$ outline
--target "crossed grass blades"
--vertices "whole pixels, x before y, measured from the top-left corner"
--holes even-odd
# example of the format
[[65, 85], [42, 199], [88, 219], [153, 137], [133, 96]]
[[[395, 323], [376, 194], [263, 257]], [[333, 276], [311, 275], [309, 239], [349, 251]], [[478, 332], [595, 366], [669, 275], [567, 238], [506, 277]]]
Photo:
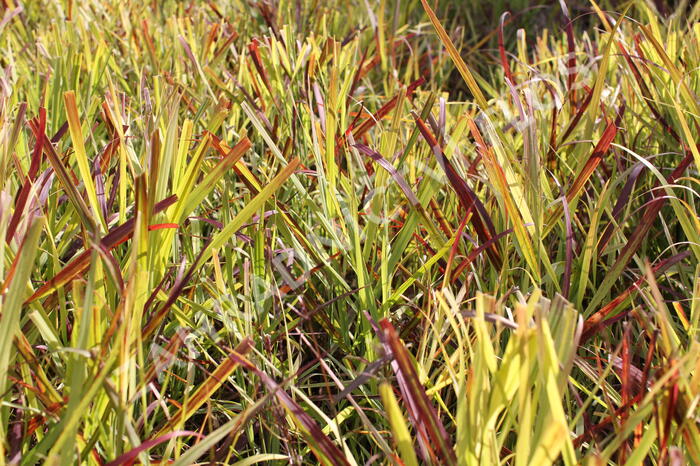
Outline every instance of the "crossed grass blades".
[[10, 464], [298, 464], [623, 465], [700, 463], [700, 435], [697, 412], [700, 395], [700, 222], [698, 218], [700, 6], [685, 1], [657, 12], [653, 2], [563, 2], [543, 5], [497, 2], [436, 3], [426, 0], [353, 2], [304, 0], [179, 2], [4, 0], [0, 28], [2, 75], [0, 79], [0, 234], [3, 244], [0, 326], [0, 458]]

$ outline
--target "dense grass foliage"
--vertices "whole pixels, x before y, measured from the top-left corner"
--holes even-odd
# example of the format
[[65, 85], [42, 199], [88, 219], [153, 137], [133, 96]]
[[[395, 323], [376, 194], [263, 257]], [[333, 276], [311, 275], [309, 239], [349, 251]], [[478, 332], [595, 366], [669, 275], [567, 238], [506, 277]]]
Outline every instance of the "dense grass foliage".
[[32, 1], [4, 0], [0, 28], [0, 238], [4, 240], [0, 265], [0, 458], [10, 464], [319, 464], [599, 465], [700, 464], [700, 227], [698, 190], [700, 161], [700, 5], [685, 1], [437, 2], [430, 0]]

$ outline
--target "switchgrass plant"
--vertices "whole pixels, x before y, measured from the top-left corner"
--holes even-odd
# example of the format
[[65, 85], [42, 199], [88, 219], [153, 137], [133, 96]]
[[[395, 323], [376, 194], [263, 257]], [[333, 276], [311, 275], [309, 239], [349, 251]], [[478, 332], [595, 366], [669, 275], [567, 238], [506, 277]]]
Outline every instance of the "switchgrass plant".
[[687, 2], [543, 2], [543, 8], [520, 2], [433, 2], [428, 0], [147, 2], [99, 0], [4, 1], [0, 26], [2, 69], [0, 80], [0, 238], [4, 239], [0, 273], [0, 458], [7, 464], [288, 464], [631, 465], [700, 463], [700, 343], [700, 221], [698, 217], [700, 6]]

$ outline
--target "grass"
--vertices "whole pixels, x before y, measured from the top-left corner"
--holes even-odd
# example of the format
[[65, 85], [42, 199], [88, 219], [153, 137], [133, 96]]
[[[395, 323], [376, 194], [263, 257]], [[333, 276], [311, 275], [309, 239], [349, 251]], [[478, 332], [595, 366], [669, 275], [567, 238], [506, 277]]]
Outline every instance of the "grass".
[[4, 238], [0, 314], [0, 456], [6, 464], [318, 464], [599, 465], [700, 464], [700, 227], [698, 190], [700, 161], [700, 6], [691, 2], [434, 2], [429, 0], [148, 2], [99, 0], [4, 1], [0, 23], [2, 74], [0, 78], [0, 237]]

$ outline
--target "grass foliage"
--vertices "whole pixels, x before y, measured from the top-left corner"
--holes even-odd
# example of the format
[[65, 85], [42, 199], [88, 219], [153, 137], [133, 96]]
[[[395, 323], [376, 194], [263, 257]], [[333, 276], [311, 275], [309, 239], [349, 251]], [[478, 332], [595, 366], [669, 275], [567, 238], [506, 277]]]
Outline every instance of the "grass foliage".
[[423, 0], [136, 1], [4, 0], [0, 28], [0, 238], [4, 239], [0, 264], [0, 461], [12, 464], [280, 464], [601, 465], [700, 464], [700, 226], [698, 193], [700, 160], [700, 5], [689, 2], [438, 2]]

